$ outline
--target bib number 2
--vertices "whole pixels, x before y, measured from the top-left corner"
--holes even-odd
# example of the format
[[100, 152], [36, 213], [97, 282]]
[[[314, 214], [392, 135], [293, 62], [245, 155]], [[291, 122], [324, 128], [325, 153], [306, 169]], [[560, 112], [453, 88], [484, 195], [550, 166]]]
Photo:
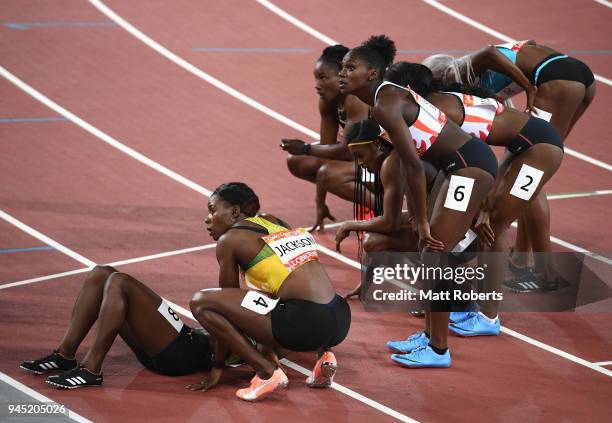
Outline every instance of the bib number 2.
[[523, 164], [509, 194], [524, 200], [529, 201], [538, 187], [544, 172], [540, 170], [525, 164]]
[[273, 299], [266, 296], [258, 292], [254, 291], [248, 291], [242, 301], [241, 306], [254, 312], [261, 315], [265, 315], [272, 311], [278, 303], [279, 299]]
[[456, 175], [452, 175], [449, 184], [447, 195], [445, 200], [444, 207], [455, 210], [465, 212], [467, 209], [474, 183], [474, 179], [472, 178], [464, 177]]

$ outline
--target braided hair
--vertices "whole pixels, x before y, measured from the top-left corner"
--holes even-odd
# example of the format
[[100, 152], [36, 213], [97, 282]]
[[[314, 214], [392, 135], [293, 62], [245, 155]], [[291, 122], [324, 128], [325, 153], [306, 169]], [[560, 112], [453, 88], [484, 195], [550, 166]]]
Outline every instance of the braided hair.
[[252, 217], [256, 215], [260, 208], [259, 198], [249, 186], [241, 182], [228, 182], [230, 183], [225, 183], [217, 187], [211, 195], [211, 196], [216, 195], [231, 205], [240, 207], [240, 211], [249, 217]]

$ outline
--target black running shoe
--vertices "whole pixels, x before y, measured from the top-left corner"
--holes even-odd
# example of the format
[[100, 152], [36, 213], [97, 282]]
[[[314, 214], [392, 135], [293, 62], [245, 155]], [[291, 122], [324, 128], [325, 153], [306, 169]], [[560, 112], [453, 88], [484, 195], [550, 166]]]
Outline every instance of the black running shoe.
[[529, 272], [504, 282], [502, 284], [511, 291], [519, 293], [525, 293], [555, 291], [560, 288], [560, 284], [558, 278], [551, 281], [544, 281], [542, 277], [532, 272]]
[[88, 370], [81, 364], [79, 367], [69, 370], [59, 375], [49, 376], [46, 382], [55, 387], [61, 389], [74, 389], [89, 386], [100, 386], [103, 381], [102, 373], [98, 374], [94, 374]]
[[55, 371], [66, 371], [75, 368], [77, 365], [77, 360], [74, 358], [70, 360], [65, 358], [60, 355], [57, 349], [50, 355], [34, 361], [27, 361], [20, 364], [20, 368], [34, 373], [39, 375]]

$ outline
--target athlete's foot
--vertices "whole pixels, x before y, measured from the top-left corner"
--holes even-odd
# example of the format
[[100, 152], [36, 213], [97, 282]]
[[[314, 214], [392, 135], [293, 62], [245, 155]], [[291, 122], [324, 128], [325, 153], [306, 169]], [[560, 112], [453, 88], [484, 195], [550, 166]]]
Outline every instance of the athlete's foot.
[[70, 359], [66, 358], [56, 349], [49, 355], [40, 359], [32, 361], [26, 361], [20, 364], [20, 368], [39, 375], [56, 371], [66, 371], [75, 368], [77, 365], [77, 361], [74, 357]]
[[392, 354], [391, 359], [394, 363], [404, 367], [414, 368], [433, 367], [449, 368], [451, 364], [451, 358], [449, 350], [447, 349], [441, 354], [439, 354], [432, 349], [431, 346], [427, 345], [418, 348], [406, 354]]
[[500, 321], [498, 317], [490, 318], [479, 312], [475, 312], [468, 318], [462, 321], [449, 324], [449, 329], [458, 335], [467, 337], [476, 336], [498, 336], [500, 333]]
[[102, 373], [94, 373], [89, 371], [82, 364], [78, 367], [67, 371], [60, 375], [50, 376], [47, 379], [47, 383], [59, 389], [74, 389], [82, 387], [100, 386], [103, 381]]
[[279, 366], [273, 373], [269, 379], [262, 379], [255, 375], [251, 381], [250, 386], [236, 391], [236, 396], [243, 400], [253, 402], [258, 401], [275, 391], [285, 388], [289, 382], [287, 377]]
[[310, 376], [306, 380], [307, 386], [313, 388], [325, 388], [331, 386], [335, 374], [337, 369], [337, 362], [334, 354], [330, 351], [325, 351], [317, 361]]
[[529, 271], [519, 276], [516, 276], [509, 280], [503, 282], [503, 285], [511, 291], [519, 293], [525, 293], [554, 291], [559, 289], [559, 279], [554, 279], [547, 281], [539, 274], [532, 271]]

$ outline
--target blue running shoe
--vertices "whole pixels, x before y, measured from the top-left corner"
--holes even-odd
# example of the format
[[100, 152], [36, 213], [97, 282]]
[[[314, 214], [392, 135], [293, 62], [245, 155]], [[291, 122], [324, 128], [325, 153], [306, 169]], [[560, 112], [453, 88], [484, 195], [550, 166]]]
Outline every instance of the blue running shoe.
[[459, 323], [464, 321], [470, 318], [474, 315], [478, 313], [477, 311], [465, 311], [463, 312], [451, 312], [449, 318], [450, 322], [455, 323]]
[[480, 313], [476, 313], [475, 315], [461, 322], [449, 324], [449, 329], [461, 336], [497, 336], [500, 332], [500, 321], [498, 317], [494, 323], [492, 323], [488, 320]]
[[398, 341], [391, 341], [387, 342], [387, 347], [391, 350], [395, 352], [402, 353], [408, 353], [419, 347], [427, 346], [429, 342], [429, 338], [425, 334], [424, 332], [417, 332], [404, 340]]
[[392, 361], [400, 366], [412, 368], [429, 367], [435, 367], [446, 368], [450, 367], [451, 361], [451, 356], [449, 350], [448, 350], [442, 355], [437, 354], [430, 346], [427, 345], [422, 347], [418, 348], [407, 354], [393, 354], [391, 357]]

